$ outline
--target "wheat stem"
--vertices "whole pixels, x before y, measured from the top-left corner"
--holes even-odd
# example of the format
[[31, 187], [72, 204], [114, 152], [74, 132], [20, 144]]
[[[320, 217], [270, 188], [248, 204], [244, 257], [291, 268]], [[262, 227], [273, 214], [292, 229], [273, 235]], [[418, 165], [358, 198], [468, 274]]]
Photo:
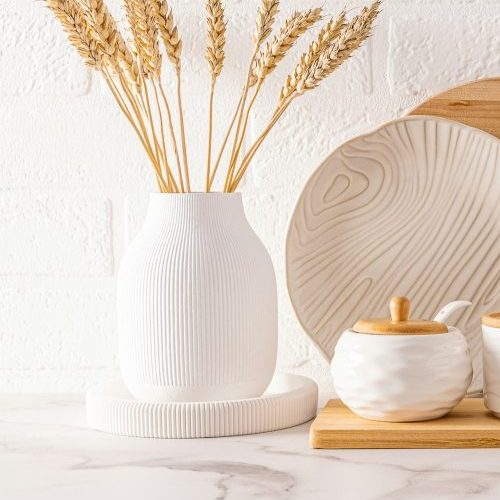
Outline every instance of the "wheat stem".
[[180, 129], [183, 160], [184, 171], [187, 191], [191, 192], [187, 153], [186, 138], [184, 122], [184, 116], [182, 103], [181, 86], [181, 72], [179, 67], [176, 72], [177, 74], [177, 97]]
[[[133, 109], [135, 114], [141, 125], [142, 130], [146, 136], [148, 135], [143, 119], [141, 110], [139, 108], [140, 101], [135, 98], [126, 82], [121, 74], [118, 75], [120, 82], [121, 86], [125, 93], [129, 102]], [[141, 106], [144, 113], [145, 111], [144, 106]]]
[[211, 163], [212, 138], [213, 118], [213, 106], [215, 83], [215, 79], [213, 77], [210, 91], [209, 102], [209, 117], [208, 136], [207, 155], [206, 178], [206, 191], [210, 192]]
[[[146, 111], [152, 138], [155, 151], [156, 155], [160, 161], [160, 148], [156, 133], [154, 121], [150, 103], [149, 92], [147, 86], [146, 80], [143, 78], [143, 85], [144, 93], [146, 104]], [[161, 161], [160, 164], [161, 166]]]
[[[234, 158], [232, 163], [235, 165], [237, 161], [245, 136], [251, 110], [259, 93], [262, 86], [262, 80], [257, 85], [253, 96], [248, 106], [246, 111], [242, 129]], [[233, 169], [234, 172], [234, 166]]]
[[152, 84], [154, 92], [156, 102], [160, 125], [162, 144], [163, 151], [164, 155], [164, 161], [168, 177], [173, 189], [176, 192], [180, 191], [175, 181], [167, 156], [167, 149], [165, 135], [163, 120], [160, 103], [159, 94], [154, 80], [152, 80]]
[[161, 170], [158, 164], [158, 161], [154, 154], [148, 141], [141, 133], [125, 103], [117, 88], [109, 74], [110, 73], [105, 72], [105, 80], [120, 108], [132, 126], [146, 151], [156, 172], [156, 177], [160, 191], [164, 191], [167, 190], [161, 174]]
[[163, 85], [161, 79], [158, 80], [161, 95], [167, 113], [167, 117], [171, 139], [173, 144], [174, 152], [179, 180], [181, 192], [185, 192], [185, 190], [181, 166], [181, 162], [178, 149], [177, 140], [173, 124], [173, 120], [171, 111], [166, 94], [164, 90]]
[[260, 135], [246, 154], [230, 186], [228, 187], [227, 192], [234, 192], [249, 166], [254, 156], [265, 139], [271, 130], [288, 107], [293, 98], [290, 98], [289, 100], [283, 103], [277, 108], [272, 117]]
[[242, 101], [244, 95], [241, 95], [237, 106], [228, 129], [223, 140], [223, 142], [219, 150], [217, 158], [211, 175], [210, 182], [210, 188], [211, 188], [217, 172], [226, 145], [228, 141], [238, 114]]
[[[147, 134], [143, 126], [142, 120], [139, 115], [136, 117], [140, 124], [137, 125], [130, 112], [125, 102], [111, 76], [107, 70], [102, 70], [105, 76], [105, 80], [120, 108], [125, 115], [137, 134], [156, 170], [158, 170], [158, 159], [155, 157], [150, 144], [147, 138]], [[142, 133], [138, 130], [140, 126]]]
[[252, 69], [259, 47], [256, 45], [252, 54], [244, 87], [242, 96], [242, 100], [240, 105], [240, 109], [238, 113], [238, 118], [236, 130], [231, 151], [228, 173], [227, 172], [226, 181], [224, 187], [224, 191], [230, 183], [232, 179], [232, 174], [234, 169], [234, 165], [233, 161], [238, 140], [241, 126], [243, 113], [245, 106], [249, 88], [250, 88], [250, 80], [252, 73]]
[[167, 150], [166, 146], [162, 115], [161, 110], [159, 103], [159, 98], [157, 90], [153, 80], [150, 82], [152, 83], [153, 93], [155, 98], [156, 108], [160, 126], [160, 136], [161, 144], [160, 151], [163, 162], [163, 167], [167, 178], [167, 182], [171, 190], [173, 190], [173, 186], [171, 182], [170, 169], [167, 157]]

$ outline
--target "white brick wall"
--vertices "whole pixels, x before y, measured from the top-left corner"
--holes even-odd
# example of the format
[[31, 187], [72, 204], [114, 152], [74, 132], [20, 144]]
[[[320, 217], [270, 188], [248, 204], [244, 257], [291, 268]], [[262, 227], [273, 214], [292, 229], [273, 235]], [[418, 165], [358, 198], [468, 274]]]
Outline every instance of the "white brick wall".
[[[135, 234], [143, 218], [148, 192], [155, 188], [152, 172], [136, 139], [100, 81], [85, 69], [42, 3], [29, 0], [0, 0], [0, 265], [0, 391], [79, 391], [87, 384], [117, 372], [114, 290], [117, 266], [130, 238]], [[474, 78], [500, 74], [500, 0], [386, 0], [378, 28], [369, 45], [317, 91], [296, 102], [258, 154], [243, 187], [248, 217], [273, 256], [278, 278], [280, 302], [280, 338], [279, 369], [312, 375], [325, 391], [331, 388], [328, 367], [302, 333], [286, 295], [284, 270], [284, 242], [288, 220], [302, 185], [321, 160], [339, 143], [386, 120], [401, 116], [423, 99], [454, 84]], [[206, 67], [202, 57], [205, 33], [200, 0], [171, 0], [179, 21], [187, 59], [184, 72], [188, 130], [192, 139], [191, 164], [203, 172], [206, 124], [200, 117], [207, 104]], [[255, 0], [227, 0], [229, 48], [226, 66], [217, 89], [217, 121], [227, 123], [229, 103], [221, 104], [220, 95], [235, 102], [243, 77], [255, 7]], [[270, 110], [292, 58], [288, 58], [270, 79], [252, 117], [251, 130], [256, 134]], [[295, 8], [322, 4], [334, 14], [343, 2], [284, 0], [280, 20]], [[112, 10], [120, 17], [119, 1], [112, 0]]]

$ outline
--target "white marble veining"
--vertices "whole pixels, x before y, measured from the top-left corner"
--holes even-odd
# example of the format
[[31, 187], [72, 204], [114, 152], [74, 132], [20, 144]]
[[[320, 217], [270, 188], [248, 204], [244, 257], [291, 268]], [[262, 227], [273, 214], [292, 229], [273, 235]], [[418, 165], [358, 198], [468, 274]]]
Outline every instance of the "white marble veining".
[[500, 450], [311, 450], [308, 446], [308, 424], [277, 432], [242, 437], [195, 440], [154, 440], [118, 437], [86, 429], [83, 398], [79, 396], [0, 395], [0, 500], [98, 500], [102, 499], [137, 500], [209, 500], [284, 499], [313, 500], [487, 499], [500, 499]]

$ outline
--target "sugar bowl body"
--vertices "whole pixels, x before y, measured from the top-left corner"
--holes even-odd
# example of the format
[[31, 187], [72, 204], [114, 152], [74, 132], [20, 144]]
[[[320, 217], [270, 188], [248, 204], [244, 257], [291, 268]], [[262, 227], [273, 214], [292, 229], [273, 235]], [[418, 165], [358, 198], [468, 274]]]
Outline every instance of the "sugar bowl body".
[[483, 348], [483, 374], [484, 380], [483, 389], [485, 406], [492, 411], [495, 416], [500, 417], [500, 312], [485, 314], [482, 318]]
[[[353, 329], [346, 330], [338, 341], [332, 363], [332, 370], [336, 392], [342, 401], [355, 413], [365, 418], [376, 420], [398, 422], [428, 420], [438, 418], [446, 414], [463, 398], [472, 379], [472, 364], [468, 345], [462, 333], [456, 327], [448, 327], [443, 323], [435, 321], [408, 321], [409, 303], [406, 298], [394, 298], [391, 303], [392, 320], [368, 320], [358, 322]], [[452, 303], [447, 310], [456, 308], [453, 304], [465, 303]], [[406, 317], [404, 311], [397, 311], [401, 307], [406, 310]]]

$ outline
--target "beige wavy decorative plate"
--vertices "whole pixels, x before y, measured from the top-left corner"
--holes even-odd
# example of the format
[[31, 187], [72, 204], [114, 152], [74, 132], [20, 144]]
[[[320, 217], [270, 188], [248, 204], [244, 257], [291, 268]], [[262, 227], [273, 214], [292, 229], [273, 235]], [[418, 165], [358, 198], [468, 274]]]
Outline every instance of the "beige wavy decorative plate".
[[412, 317], [431, 318], [447, 302], [458, 299], [470, 300], [474, 305], [463, 312], [454, 322], [467, 336], [473, 357], [475, 374], [472, 389], [482, 387], [480, 315], [485, 311], [500, 310], [500, 140], [480, 130], [450, 120], [419, 116], [403, 118], [386, 124], [374, 131], [343, 144], [322, 163], [307, 183], [292, 216], [287, 239], [286, 260], [288, 289], [294, 309], [306, 332], [329, 361], [332, 357], [337, 339], [344, 329], [352, 326], [358, 319], [388, 315], [387, 302], [392, 295], [405, 295], [411, 298], [413, 306]]

